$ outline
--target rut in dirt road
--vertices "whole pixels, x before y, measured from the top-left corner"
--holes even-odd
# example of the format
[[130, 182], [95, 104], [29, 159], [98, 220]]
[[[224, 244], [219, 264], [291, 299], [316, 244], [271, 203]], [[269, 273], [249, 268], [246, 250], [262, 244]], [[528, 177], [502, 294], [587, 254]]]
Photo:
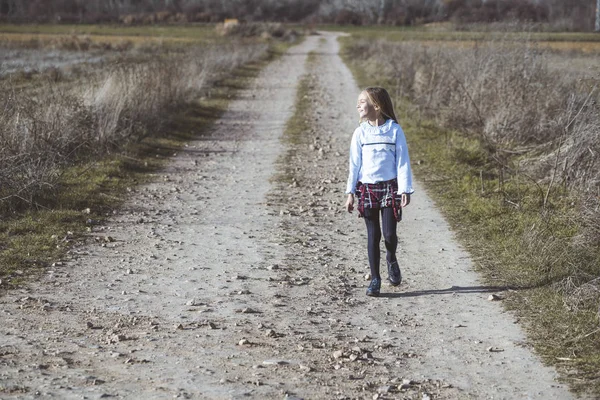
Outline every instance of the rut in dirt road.
[[[342, 211], [349, 141], [357, 121], [354, 107], [359, 90], [340, 57], [335, 33], [309, 37], [263, 71], [249, 89], [242, 92], [216, 126], [214, 133], [189, 144], [155, 183], [136, 189], [129, 203], [106, 226], [98, 227], [92, 235], [108, 240], [75, 249], [72, 260], [47, 272], [40, 282], [0, 297], [0, 398], [148, 398], [267, 399], [300, 398], [308, 399], [495, 398], [569, 399], [568, 391], [554, 381], [555, 373], [540, 362], [523, 343], [525, 336], [498, 304], [485, 300], [496, 289], [480, 285], [467, 255], [457, 244], [442, 217], [419, 185], [399, 229], [401, 266], [405, 282], [398, 288], [382, 286], [382, 298], [365, 297], [367, 265], [363, 221]], [[300, 100], [311, 104], [304, 119], [310, 127], [298, 140], [282, 140], [286, 124], [294, 110], [299, 81], [309, 90]]]

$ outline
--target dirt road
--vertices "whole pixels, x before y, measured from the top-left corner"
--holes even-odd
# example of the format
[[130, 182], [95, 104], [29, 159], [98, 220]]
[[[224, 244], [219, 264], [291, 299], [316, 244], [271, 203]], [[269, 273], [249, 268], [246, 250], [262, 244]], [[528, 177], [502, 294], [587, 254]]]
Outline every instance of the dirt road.
[[[50, 398], [71, 399], [124, 398], [281, 399], [428, 398], [451, 399], [571, 399], [567, 389], [555, 381], [556, 374], [533, 356], [512, 316], [487, 297], [497, 290], [480, 284], [467, 254], [458, 246], [446, 223], [419, 185], [399, 229], [401, 266], [405, 282], [399, 287], [383, 286], [381, 298], [365, 297], [367, 265], [363, 221], [342, 211], [350, 134], [356, 125], [355, 102], [359, 89], [339, 57], [335, 34], [312, 36], [265, 69], [252, 86], [233, 102], [211, 137], [202, 137], [177, 155], [155, 183], [134, 190], [126, 207], [91, 235], [98, 239], [74, 251], [72, 259], [51, 268], [40, 282], [0, 297], [0, 398]], [[292, 114], [299, 80], [310, 75], [309, 120], [312, 127], [298, 142], [281, 140], [286, 122]], [[310, 51], [314, 51], [317, 59], [306, 63]], [[288, 180], [276, 180], [285, 170]]]

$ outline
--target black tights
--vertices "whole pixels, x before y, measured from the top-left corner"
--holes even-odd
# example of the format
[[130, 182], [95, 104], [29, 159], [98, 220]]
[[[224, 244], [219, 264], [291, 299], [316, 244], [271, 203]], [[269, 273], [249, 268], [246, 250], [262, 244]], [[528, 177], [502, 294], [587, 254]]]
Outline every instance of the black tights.
[[[380, 226], [380, 211], [376, 209], [365, 209], [364, 218], [366, 223], [368, 238], [368, 255], [372, 279], [376, 278], [381, 279], [380, 272], [380, 261], [381, 257], [380, 250], [380, 243], [382, 234]], [[396, 252], [398, 240], [396, 232], [397, 222], [394, 216], [393, 208], [389, 207], [381, 208], [383, 235], [385, 241], [386, 253], [386, 259], [389, 264], [396, 261]]]

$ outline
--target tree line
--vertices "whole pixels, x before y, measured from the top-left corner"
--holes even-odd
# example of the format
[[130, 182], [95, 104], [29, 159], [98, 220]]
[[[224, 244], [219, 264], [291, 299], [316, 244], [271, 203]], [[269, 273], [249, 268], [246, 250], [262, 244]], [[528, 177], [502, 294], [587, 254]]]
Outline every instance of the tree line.
[[595, 0], [590, 0], [0, 0], [0, 17], [3, 21], [20, 22], [96, 23], [111, 22], [140, 23], [173, 22], [219, 22], [226, 18], [236, 18], [246, 21], [263, 21], [329, 23], [364, 25], [369, 24], [414, 25], [432, 22], [449, 21], [460, 23], [483, 23], [509, 21], [524, 21], [550, 24], [566, 30], [586, 31], [594, 29]]

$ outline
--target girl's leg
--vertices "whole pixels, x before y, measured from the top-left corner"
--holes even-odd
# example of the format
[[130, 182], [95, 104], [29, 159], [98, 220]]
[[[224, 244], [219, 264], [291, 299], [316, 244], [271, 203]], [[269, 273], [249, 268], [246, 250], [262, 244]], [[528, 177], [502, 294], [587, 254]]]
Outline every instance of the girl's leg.
[[379, 214], [379, 210], [375, 209], [365, 209], [364, 214], [364, 219], [366, 224], [367, 230], [368, 242], [367, 246], [368, 250], [368, 256], [372, 279], [381, 279], [380, 274], [380, 249], [379, 244], [381, 240], [381, 234]]
[[396, 253], [398, 240], [396, 231], [397, 227], [397, 222], [394, 216], [393, 208], [389, 207], [386, 207], [381, 209], [382, 217], [382, 223], [383, 235], [387, 252], [386, 253], [386, 260], [388, 264], [390, 264], [398, 260], [396, 258]]
[[392, 286], [398, 286], [402, 280], [401, 272], [397, 261], [396, 254], [397, 245], [398, 241], [396, 232], [397, 222], [394, 216], [393, 208], [382, 208], [382, 223], [384, 239], [387, 252], [386, 257], [388, 273], [388, 278]]

